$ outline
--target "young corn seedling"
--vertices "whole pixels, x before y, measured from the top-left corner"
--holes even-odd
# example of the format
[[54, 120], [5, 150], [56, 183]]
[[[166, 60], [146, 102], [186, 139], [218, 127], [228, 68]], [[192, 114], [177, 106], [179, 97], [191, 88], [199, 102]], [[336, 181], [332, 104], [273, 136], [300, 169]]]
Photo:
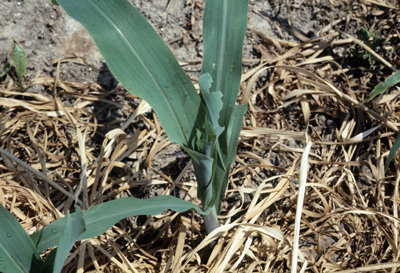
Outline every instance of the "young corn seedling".
[[[57, 0], [67, 13], [82, 24], [88, 31], [97, 45], [112, 73], [127, 90], [148, 102], [152, 106], [168, 136], [171, 141], [179, 144], [191, 157], [198, 185], [198, 197], [202, 203], [202, 210], [189, 202], [183, 201], [171, 196], [160, 196], [144, 200], [132, 198], [122, 198], [94, 206], [85, 211], [79, 210], [56, 221], [28, 237], [22, 228], [9, 212], [0, 206], [0, 215], [9, 224], [0, 226], [0, 272], [60, 272], [69, 250], [75, 241], [86, 239], [100, 235], [121, 219], [136, 215], [156, 215], [167, 209], [171, 209], [182, 212], [193, 208], [204, 216], [205, 226], [207, 234], [219, 226], [217, 216], [221, 210], [221, 203], [226, 191], [229, 171], [235, 159], [238, 139], [247, 105], [235, 105], [240, 85], [242, 57], [242, 46], [247, 26], [248, 0], [207, 0], [205, 8], [203, 31], [204, 56], [199, 84], [200, 90], [199, 94], [167, 46], [143, 16], [126, 0]], [[38, 254], [52, 246], [58, 246], [50, 254], [44, 263]], [[1, 149], [2, 156], [12, 157]], [[19, 240], [10, 240], [11, 237]]]
[[198, 185], [198, 196], [205, 211], [209, 213], [204, 219], [207, 233], [218, 227], [217, 217], [221, 209], [221, 203], [226, 190], [229, 171], [236, 154], [237, 144], [242, 125], [242, 120], [247, 108], [245, 105], [235, 105], [240, 85], [242, 57], [242, 46], [247, 26], [247, 18], [248, 0], [208, 0], [205, 7], [203, 33], [204, 56], [199, 84], [200, 88], [200, 96], [172, 53], [156, 32], [140, 13], [126, 0], [117, 1], [113, 0], [91, 1], [73, 0], [59, 0], [58, 2], [68, 14], [79, 22], [87, 29], [103, 56], [112, 73], [127, 90], [148, 102], [157, 115], [170, 140], [180, 145], [191, 157]]

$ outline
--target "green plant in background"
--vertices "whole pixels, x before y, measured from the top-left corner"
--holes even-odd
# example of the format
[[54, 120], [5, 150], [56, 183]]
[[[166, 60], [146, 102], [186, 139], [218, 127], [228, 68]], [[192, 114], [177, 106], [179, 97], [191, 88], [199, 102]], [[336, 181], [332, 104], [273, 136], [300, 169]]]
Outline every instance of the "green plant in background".
[[16, 76], [20, 88], [20, 92], [25, 90], [23, 83], [23, 78], [26, 71], [27, 62], [27, 58], [25, 53], [22, 47], [17, 41], [13, 41], [13, 44], [11, 52], [11, 61], [13, 65], [12, 67], [10, 63], [11, 62], [5, 62], [3, 66], [3, 70], [0, 74], [0, 82], [5, 81], [8, 75]]
[[[386, 38], [381, 35], [379, 31], [373, 32], [371, 32], [364, 28], [362, 28], [357, 31], [357, 36], [363, 43], [376, 52], [380, 50], [385, 42], [386, 42]], [[353, 52], [354, 52], [355, 57], [356, 57], [363, 60], [367, 60], [370, 65], [373, 64], [371, 63], [377, 59], [370, 53], [366, 51], [359, 46], [357, 45]]]
[[15, 69], [17, 75], [18, 81], [20, 87], [20, 91], [24, 91], [23, 82], [23, 77], [26, 71], [27, 62], [27, 58], [24, 51], [22, 47], [18, 42], [14, 41], [13, 46], [12, 55], [12, 59]]
[[374, 97], [381, 94], [387, 90], [390, 87], [400, 82], [400, 71], [399, 69], [396, 73], [388, 77], [385, 81], [378, 84], [371, 93], [365, 101], [366, 103], [371, 101]]
[[[371, 101], [374, 97], [383, 93], [390, 87], [400, 82], [400, 70], [397, 70], [394, 74], [390, 76], [383, 82], [378, 84], [374, 89], [369, 96], [365, 101], [366, 103]], [[385, 172], [386, 172], [389, 166], [389, 165], [398, 149], [400, 148], [400, 134], [399, 134], [396, 139], [391, 149], [390, 150], [389, 155], [385, 163]]]
[[[205, 8], [203, 31], [204, 53], [201, 75], [199, 79], [200, 95], [180, 66], [170, 50], [143, 16], [126, 0], [57, 0], [68, 14], [81, 23], [89, 32], [99, 49], [112, 73], [127, 90], [145, 100], [152, 106], [168, 136], [171, 141], [179, 144], [191, 157], [198, 185], [198, 196], [202, 204], [202, 211], [191, 203], [180, 200], [171, 196], [164, 196], [136, 201], [119, 201], [138, 199], [124, 198], [97, 205], [82, 213], [79, 209], [74, 213], [54, 222], [27, 238], [21, 235], [22, 241], [14, 244], [19, 249], [29, 244], [28, 253], [8, 253], [6, 248], [0, 248], [0, 258], [7, 257], [8, 261], [7, 266], [18, 268], [18, 262], [23, 259], [36, 263], [42, 263], [37, 254], [50, 247], [58, 245], [59, 252], [49, 256], [51, 266], [44, 267], [58, 272], [59, 266], [71, 247], [71, 241], [86, 239], [99, 235], [123, 218], [139, 214], [154, 215], [168, 209], [179, 211], [194, 209], [203, 214], [207, 234], [219, 226], [217, 216], [221, 210], [221, 203], [226, 191], [229, 171], [235, 159], [239, 134], [241, 130], [243, 117], [247, 109], [246, 105], [235, 105], [240, 86], [243, 41], [247, 26], [248, 0], [207, 0]], [[48, 272], [46, 271], [5, 271], [3, 258], [0, 262], [0, 271], [9, 272]], [[0, 227], [4, 234], [0, 237], [1, 243], [7, 242], [7, 233]], [[79, 228], [71, 229], [70, 220], [78, 224]], [[7, 214], [1, 210], [2, 215]]]
[[[380, 33], [379, 31], [371, 32], [363, 28], [361, 28], [357, 33], [358, 38], [364, 42], [370, 48], [375, 51], [379, 51], [382, 47], [386, 40]], [[394, 74], [388, 77], [385, 81], [378, 84], [371, 93], [365, 101], [367, 103], [371, 101], [374, 97], [383, 93], [390, 87], [400, 82], [400, 72], [398, 69]], [[354, 51], [355, 56], [359, 58], [364, 60], [368, 60], [370, 66], [376, 58], [371, 53], [367, 52], [357, 45]], [[385, 162], [385, 172], [386, 172], [395, 154], [400, 147], [400, 134], [399, 134], [390, 150], [389, 155]]]

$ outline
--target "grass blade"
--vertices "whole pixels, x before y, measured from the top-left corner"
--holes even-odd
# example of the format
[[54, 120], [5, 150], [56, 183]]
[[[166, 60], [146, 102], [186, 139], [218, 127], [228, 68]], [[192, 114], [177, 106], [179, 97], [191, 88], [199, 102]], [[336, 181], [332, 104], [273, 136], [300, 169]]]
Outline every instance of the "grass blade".
[[[79, 236], [78, 240], [88, 239], [100, 235], [106, 231], [119, 221], [125, 218], [138, 215], [156, 215], [168, 209], [171, 209], [180, 212], [186, 211], [190, 209], [194, 209], [201, 214], [205, 214], [202, 210], [190, 202], [184, 201], [171, 196], [158, 196], [150, 199], [124, 198], [118, 199], [94, 206], [83, 212], [83, 217], [86, 223], [87, 230]], [[65, 225], [66, 218], [64, 217], [52, 223], [30, 236], [36, 246], [39, 252], [41, 252], [51, 247], [55, 246], [59, 242], [62, 230]], [[74, 217], [74, 213], [70, 215]]]
[[385, 162], [385, 174], [393, 158], [397, 151], [400, 147], [400, 135], [399, 133], [393, 145], [390, 150], [388, 157]]
[[0, 230], [0, 272], [10, 272], [17, 273], [22, 272], [26, 273], [31, 272], [31, 268], [40, 268], [43, 263], [32, 241], [24, 229], [9, 211], [0, 205], [0, 217], [1, 221]]
[[107, 64], [113, 74], [126, 89], [148, 102], [154, 110], [172, 142], [187, 146], [191, 143], [190, 139], [194, 137], [195, 129], [201, 122], [197, 123], [198, 116], [204, 118], [204, 108], [194, 86], [179, 65], [172, 53], [153, 28], [139, 12], [127, 0], [104, 0], [100, 1], [88, 0], [59, 0], [58, 2], [65, 10], [71, 16], [83, 25], [88, 31], [97, 45]]
[[368, 102], [372, 100], [375, 96], [379, 95], [384, 92], [390, 87], [400, 82], [400, 71], [399, 69], [396, 73], [390, 76], [383, 82], [378, 84], [374, 89], [369, 96], [365, 101], [366, 102]]

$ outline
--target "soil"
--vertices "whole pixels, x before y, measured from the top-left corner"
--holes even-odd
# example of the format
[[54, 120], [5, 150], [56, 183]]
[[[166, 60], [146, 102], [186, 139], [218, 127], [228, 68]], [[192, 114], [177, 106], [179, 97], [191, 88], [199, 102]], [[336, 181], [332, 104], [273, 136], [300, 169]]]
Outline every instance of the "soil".
[[[9, 53], [13, 39], [21, 43], [28, 57], [27, 78], [48, 74], [54, 72], [54, 62], [59, 58], [67, 56], [76, 55], [84, 59], [89, 66], [85, 68], [79, 65], [62, 67], [63, 79], [68, 80], [85, 81], [90, 82], [102, 77], [98, 75], [104, 66], [102, 57], [86, 30], [77, 22], [67, 15], [62, 8], [52, 5], [50, 1], [45, 0], [29, 1], [18, 1], [8, 0], [1, 3], [0, 22], [1, 31], [0, 36], [0, 59], [4, 61]], [[199, 71], [202, 57], [202, 10], [204, 3], [200, 1], [172, 1], [167, 5], [167, 1], [132, 1], [131, 2], [148, 20], [170, 47], [177, 59], [182, 62], [189, 61], [196, 65], [185, 65], [186, 72]], [[304, 6], [299, 4], [292, 7], [274, 3], [270, 4], [269, 1], [258, 1], [252, 0], [250, 4], [249, 21], [256, 29], [270, 36], [290, 41], [298, 40], [293, 33], [288, 24], [288, 14], [291, 19], [293, 28], [307, 35], [312, 38], [320, 29], [320, 21], [312, 17], [321, 7], [309, 5]], [[243, 59], [249, 59], [254, 58], [256, 54], [254, 46], [262, 41], [255, 35], [248, 35], [245, 44], [243, 52]], [[89, 67], [96, 67], [96, 71], [91, 71]], [[325, 19], [325, 25], [330, 24]]]
[[[248, 102], [252, 106], [245, 118], [246, 128], [259, 127], [296, 132], [308, 132], [314, 144], [311, 148], [309, 178], [312, 183], [305, 198], [309, 205], [304, 212], [303, 235], [300, 240], [301, 248], [308, 261], [308, 272], [329, 272], [395, 261], [398, 250], [383, 250], [383, 245], [398, 246], [399, 242], [388, 240], [370, 246], [375, 239], [392, 237], [397, 225], [381, 219], [383, 213], [388, 213], [394, 219], [393, 205], [394, 179], [398, 173], [398, 159], [389, 169], [390, 176], [381, 175], [383, 168], [381, 154], [389, 151], [396, 133], [392, 127], [387, 127], [378, 116], [399, 124], [395, 115], [397, 104], [388, 102], [369, 106], [378, 115], [367, 114], [364, 108], [333, 93], [323, 96], [318, 95], [324, 79], [328, 81], [349, 97], [362, 102], [374, 86], [392, 73], [389, 68], [376, 61], [371, 64], [354, 57], [356, 47], [343, 33], [333, 37], [329, 35], [337, 31], [355, 36], [360, 28], [381, 32], [389, 40], [379, 54], [396, 66], [400, 63], [398, 10], [395, 1], [377, 4], [372, 1], [347, 1], [249, 0], [249, 26], [243, 49], [243, 75], [264, 61], [269, 65], [297, 65], [317, 75], [319, 79], [280, 67], [268, 69], [254, 80]], [[75, 105], [85, 94], [89, 102], [82, 111], [82, 119], [92, 123], [96, 120], [96, 129], [87, 132], [91, 137], [86, 146], [97, 155], [87, 160], [94, 164], [108, 133], [115, 128], [121, 128], [138, 107], [140, 100], [123, 89], [109, 71], [96, 46], [85, 29], [49, 0], [22, 1], [4, 0], [0, 3], [0, 63], [7, 63], [13, 39], [23, 45], [28, 61], [27, 71], [24, 78], [30, 93], [59, 97], [64, 106]], [[259, 218], [289, 237], [293, 237], [295, 207], [297, 195], [299, 160], [306, 143], [303, 137], [282, 137], [278, 134], [261, 133], [256, 137], [243, 134], [239, 144], [238, 155], [233, 170], [226, 199], [222, 205], [225, 217], [231, 211], [237, 212], [228, 223], [249, 214], [244, 209], [253, 206], [254, 197], [264, 201], [285, 179], [289, 181], [276, 200], [267, 206]], [[146, 111], [127, 126], [126, 138], [140, 148], [122, 159], [108, 175], [111, 186], [107, 194], [111, 196], [113, 191], [122, 191], [121, 195], [145, 198], [163, 194], [171, 194], [188, 201], [196, 197], [195, 179], [187, 156], [177, 145], [169, 143], [152, 111]], [[200, 74], [202, 55], [202, 17], [205, 1], [195, 0], [129, 0], [144, 15], [168, 45], [194, 83]], [[171, 219], [134, 217], [120, 223], [117, 229], [143, 228], [135, 234], [139, 241], [124, 246], [143, 272], [156, 272], [170, 260], [163, 249], [174, 250], [182, 223], [191, 223], [191, 228], [187, 230], [188, 249], [194, 249], [203, 239], [200, 226], [192, 222], [201, 221], [201, 217], [187, 213], [176, 218], [170, 212]], [[286, 272], [290, 269], [289, 244], [278, 244], [261, 232], [257, 233], [259, 246], [250, 247], [241, 267], [242, 273], [254, 261], [266, 261], [263, 268], [272, 272]], [[71, 165], [59, 167], [66, 176], [62, 179], [53, 173], [55, 180], [78, 182], [81, 169], [78, 153], [71, 148], [64, 153]], [[343, 203], [353, 209], [377, 211], [382, 214], [364, 220], [341, 214]], [[375, 142], [360, 141], [354, 148], [346, 141], [377, 125], [383, 126], [371, 136]], [[76, 92], [51, 90], [44, 78], [56, 76], [70, 88], [77, 88]], [[18, 148], [19, 155], [40, 169], [40, 159], [30, 158], [28, 149]], [[291, 98], [285, 96], [294, 90], [303, 90], [315, 88], [317, 92]], [[1, 146], [5, 147], [18, 134], [13, 132], [1, 139]], [[105, 257], [106, 272], [120, 272]], [[66, 127], [64, 143], [75, 144], [67, 137], [76, 132]], [[16, 143], [25, 137], [29, 143], [28, 132], [21, 128]], [[160, 229], [171, 224], [170, 232], [164, 238]], [[53, 207], [62, 206], [63, 202], [52, 196]], [[245, 98], [246, 84], [242, 85], [239, 101]], [[306, 50], [315, 50], [316, 60], [307, 55]], [[198, 272], [207, 272], [206, 266], [199, 266]], [[120, 240], [133, 241], [120, 233]], [[399, 91], [393, 87], [388, 94], [395, 94]], [[229, 267], [239, 258], [235, 258], [229, 261]], [[334, 39], [339, 39], [342, 44], [333, 44]], [[194, 268], [187, 267], [181, 272], [188, 272]], [[159, 239], [153, 248], [153, 237]], [[250, 232], [242, 232], [253, 239]], [[134, 134], [144, 132], [138, 137]]]

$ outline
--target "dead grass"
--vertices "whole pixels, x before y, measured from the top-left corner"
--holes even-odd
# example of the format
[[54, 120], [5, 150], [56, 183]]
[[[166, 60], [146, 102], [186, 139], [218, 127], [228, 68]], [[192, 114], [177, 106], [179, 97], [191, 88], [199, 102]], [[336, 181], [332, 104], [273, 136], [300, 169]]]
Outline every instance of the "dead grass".
[[[336, 21], [321, 30], [315, 40], [299, 35], [300, 43], [280, 41], [250, 28], [252, 35], [258, 35], [268, 47], [259, 45], [260, 63], [243, 75], [240, 102], [249, 104], [236, 162], [232, 172], [221, 218], [221, 227], [205, 237], [200, 217], [189, 212], [182, 214], [169, 212], [153, 217], [136, 217], [122, 221], [100, 237], [75, 244], [65, 267], [65, 272], [284, 272], [291, 270], [306, 272], [399, 272], [399, 219], [398, 215], [400, 170], [399, 157], [395, 157], [388, 171], [384, 174], [384, 162], [398, 132], [400, 99], [396, 85], [387, 93], [367, 104], [362, 103], [375, 85], [389, 75], [399, 62], [399, 24], [391, 25], [399, 14], [394, 3], [369, 1], [361, 1], [354, 4], [351, 15], [356, 17], [366, 10], [380, 19], [373, 27], [382, 30], [388, 41], [378, 56], [388, 63], [376, 62], [369, 68], [357, 66], [349, 55], [357, 39], [341, 32], [343, 21]], [[167, 160], [159, 154], [167, 148], [177, 151], [167, 139], [159, 123], [146, 104], [119, 88], [107, 93], [99, 85], [63, 81], [58, 76], [33, 78], [29, 84], [45, 86], [45, 93], [18, 92], [15, 83], [10, 79], [0, 87], [0, 146], [12, 155], [2, 152], [0, 164], [0, 202], [16, 216], [29, 234], [73, 210], [76, 205], [86, 208], [105, 201], [127, 196], [146, 197], [158, 194], [173, 194], [196, 203], [196, 185], [187, 158], [176, 159], [179, 175], [164, 172], [162, 163], [152, 166], [152, 162]], [[213, 241], [218, 242], [210, 254], [207, 247]], [[78, 61], [67, 57], [59, 61]]]

